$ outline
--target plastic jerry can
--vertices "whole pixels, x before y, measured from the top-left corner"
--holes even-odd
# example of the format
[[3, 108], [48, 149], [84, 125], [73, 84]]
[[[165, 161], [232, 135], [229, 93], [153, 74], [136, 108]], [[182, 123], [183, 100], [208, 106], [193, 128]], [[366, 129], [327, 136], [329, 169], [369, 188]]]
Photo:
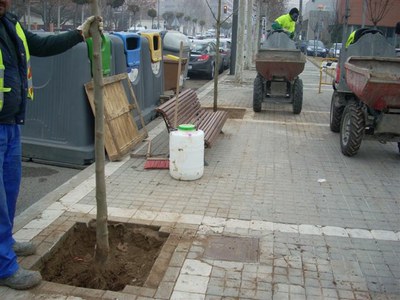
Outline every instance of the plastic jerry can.
[[201, 130], [196, 130], [195, 125], [191, 124], [181, 124], [176, 131], [170, 131], [169, 149], [170, 153], [169, 164], [170, 175], [174, 178], [180, 180], [195, 180], [202, 177], [204, 170], [204, 132]]

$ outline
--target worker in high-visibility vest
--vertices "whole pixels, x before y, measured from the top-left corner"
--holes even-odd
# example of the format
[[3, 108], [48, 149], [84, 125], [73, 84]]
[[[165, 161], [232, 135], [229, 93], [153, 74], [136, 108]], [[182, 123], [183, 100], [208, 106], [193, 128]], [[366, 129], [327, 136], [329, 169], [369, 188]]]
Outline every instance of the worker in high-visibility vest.
[[299, 15], [299, 10], [296, 8], [292, 8], [289, 12], [288, 14], [285, 14], [279, 17], [273, 22], [272, 27], [273, 30], [282, 30], [286, 32], [292, 39], [294, 38], [295, 30], [295, 25], [298, 19]]
[[40, 36], [23, 29], [16, 16], [8, 12], [12, 0], [0, 0], [0, 286], [5, 286], [15, 289], [28, 289], [37, 285], [41, 282], [41, 274], [37, 271], [26, 270], [17, 263], [17, 256], [25, 256], [34, 254], [36, 250], [35, 246], [30, 242], [16, 242], [12, 234], [17, 200], [20, 186], [22, 169], [20, 126], [24, 124], [26, 103], [29, 99], [33, 99], [32, 74], [30, 64], [30, 55], [39, 56], [49, 56], [61, 53], [90, 37], [89, 29], [92, 23], [96, 23], [100, 32], [102, 31], [102, 18], [91, 16], [76, 30], [56, 35]]
[[[299, 15], [299, 11], [297, 8], [293, 8], [288, 12], [290, 13], [282, 15], [275, 20], [271, 26], [273, 30], [282, 30], [289, 35], [289, 36], [292, 40], [294, 38], [295, 30], [295, 25], [298, 19]], [[267, 81], [266, 84], [266, 94], [268, 98], [271, 94], [271, 81]], [[291, 87], [291, 86], [290, 82], [286, 82], [286, 97], [290, 97]]]

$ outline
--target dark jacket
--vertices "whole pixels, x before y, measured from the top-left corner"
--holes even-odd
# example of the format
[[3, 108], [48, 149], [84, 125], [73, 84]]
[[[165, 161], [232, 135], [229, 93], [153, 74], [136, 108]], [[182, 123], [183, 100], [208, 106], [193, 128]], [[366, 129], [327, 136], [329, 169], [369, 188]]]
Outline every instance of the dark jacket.
[[[18, 22], [16, 16], [8, 13], [0, 19], [0, 26], [4, 26], [4, 30], [0, 30], [0, 46], [2, 51], [4, 64], [6, 68], [4, 80], [4, 87], [11, 87], [11, 92], [4, 93], [4, 104], [3, 109], [0, 113], [0, 123], [9, 123], [24, 124], [26, 103], [27, 99], [27, 84], [25, 51], [20, 41], [17, 37], [15, 30], [15, 24]], [[82, 35], [76, 30], [54, 35], [41, 36], [24, 29], [31, 57], [32, 56], [38, 56], [42, 57], [55, 55], [66, 51], [83, 40]], [[14, 47], [10, 47], [10, 40], [14, 43]], [[3, 35], [8, 33], [8, 37]]]

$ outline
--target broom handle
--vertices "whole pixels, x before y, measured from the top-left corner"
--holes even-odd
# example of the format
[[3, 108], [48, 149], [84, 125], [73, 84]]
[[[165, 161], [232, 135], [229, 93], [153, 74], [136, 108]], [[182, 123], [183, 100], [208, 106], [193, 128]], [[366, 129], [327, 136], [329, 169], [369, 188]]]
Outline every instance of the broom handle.
[[181, 41], [180, 44], [179, 56], [178, 61], [178, 68], [177, 81], [176, 90], [176, 94], [175, 99], [176, 97], [175, 105], [174, 124], [174, 128], [176, 129], [178, 124], [177, 123], [178, 109], [179, 91], [180, 82], [181, 66], [182, 57], [183, 47], [183, 41]]

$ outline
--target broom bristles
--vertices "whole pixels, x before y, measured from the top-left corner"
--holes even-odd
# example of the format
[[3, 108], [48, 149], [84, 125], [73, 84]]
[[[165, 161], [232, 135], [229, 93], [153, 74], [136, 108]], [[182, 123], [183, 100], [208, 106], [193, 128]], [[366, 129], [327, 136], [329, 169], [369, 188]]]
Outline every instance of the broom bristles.
[[145, 164], [144, 165], [144, 169], [169, 169], [169, 160], [167, 159], [163, 160], [146, 160]]

